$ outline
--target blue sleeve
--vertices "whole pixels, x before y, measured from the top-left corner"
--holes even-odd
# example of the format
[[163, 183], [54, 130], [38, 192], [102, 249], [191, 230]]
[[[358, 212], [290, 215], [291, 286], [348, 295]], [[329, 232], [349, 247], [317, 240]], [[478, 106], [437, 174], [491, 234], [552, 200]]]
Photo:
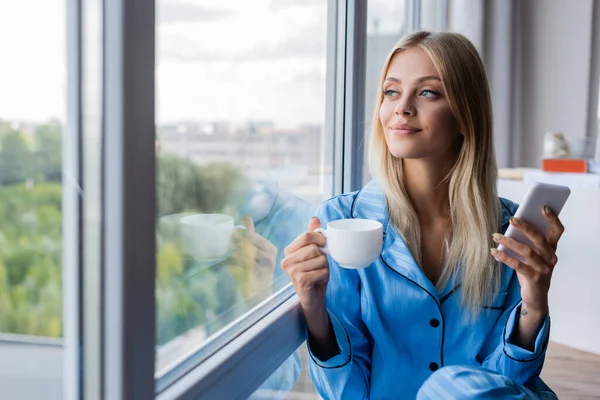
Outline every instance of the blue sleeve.
[[497, 372], [510, 378], [517, 383], [525, 385], [531, 384], [537, 380], [542, 369], [549, 337], [550, 325], [550, 319], [547, 315], [535, 341], [535, 348], [531, 352], [514, 344], [512, 339], [518, 328], [518, 321], [521, 306], [520, 287], [516, 273], [513, 273], [502, 313], [488, 337], [479, 356], [483, 367]]
[[[335, 334], [338, 347], [338, 354], [327, 360], [320, 360], [312, 352], [309, 345], [309, 369], [314, 385], [321, 396], [325, 399], [369, 398], [369, 394], [371, 345], [365, 334], [366, 330], [361, 317], [360, 284], [360, 279], [356, 270], [345, 269], [340, 267], [335, 261], [328, 257], [330, 273], [326, 296], [328, 311]], [[345, 213], [331, 201], [319, 208], [317, 215], [321, 222], [321, 226], [325, 226], [329, 221], [344, 218]]]

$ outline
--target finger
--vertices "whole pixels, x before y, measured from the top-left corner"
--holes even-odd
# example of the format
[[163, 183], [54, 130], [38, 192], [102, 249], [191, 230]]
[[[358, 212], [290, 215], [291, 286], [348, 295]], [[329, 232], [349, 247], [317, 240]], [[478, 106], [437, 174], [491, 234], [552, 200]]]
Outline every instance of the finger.
[[537, 273], [534, 268], [529, 265], [524, 263], [519, 260], [512, 257], [506, 254], [505, 252], [492, 248], [490, 251], [492, 255], [496, 260], [505, 264], [517, 272], [528, 278], [533, 278]]
[[294, 264], [292, 268], [289, 269], [288, 274], [291, 278], [295, 281], [299, 280], [300, 276], [311, 272], [324, 270], [328, 273], [329, 270], [326, 256], [323, 255], [316, 258], [308, 260], [302, 263]]
[[510, 221], [511, 225], [524, 234], [529, 238], [536, 248], [540, 253], [549, 251], [547, 250], [551, 247], [547, 241], [543, 233], [540, 232], [530, 224], [523, 220], [515, 217], [511, 217]]
[[542, 250], [534, 249], [528, 245], [519, 242], [513, 239], [498, 233], [492, 235], [495, 242], [503, 245], [512, 250], [524, 258], [528, 264], [536, 267], [543, 268], [547, 267], [542, 264], [548, 264], [552, 266], [556, 263], [556, 257], [554, 251], [546, 241], [541, 245], [544, 247]]
[[313, 244], [319, 247], [325, 246], [326, 240], [323, 234], [312, 232], [305, 232], [297, 237], [292, 243], [285, 248], [285, 255], [287, 256], [292, 254], [301, 248], [309, 245]]
[[319, 218], [315, 216], [314, 215], [311, 219], [310, 223], [309, 221], [308, 231], [311, 232], [312, 232], [321, 226]]
[[282, 267], [285, 269], [292, 265], [304, 262], [311, 259], [317, 258], [323, 254], [317, 245], [311, 244], [301, 248], [285, 257], [282, 261]]
[[327, 269], [322, 268], [320, 269], [312, 270], [298, 275], [292, 278], [295, 287], [306, 288], [310, 287], [318, 283], [324, 283], [328, 281], [329, 273]]
[[250, 216], [246, 216], [242, 218], [241, 223], [246, 229], [242, 229], [238, 230], [234, 233], [233, 237], [236, 242], [240, 240], [245, 239], [250, 237], [254, 234], [255, 230], [254, 223], [251, 217]]
[[255, 228], [254, 223], [251, 217], [250, 216], [246, 216], [242, 218], [242, 224], [249, 232], [253, 233], [255, 232]]
[[256, 258], [257, 268], [262, 269], [269, 270], [273, 270], [275, 266], [276, 262], [276, 253], [275, 255], [266, 251], [257, 248]]
[[277, 254], [278, 250], [276, 246], [266, 238], [255, 232], [250, 235], [251, 239], [256, 247], [261, 250], [272, 253]]
[[256, 263], [256, 261], [255, 257], [252, 257], [246, 254], [238, 254], [234, 253], [230, 258], [230, 263], [244, 269], [250, 269], [254, 267]]
[[234, 241], [235, 245], [235, 252], [239, 252], [243, 253], [254, 254], [256, 251], [256, 247], [250, 239], [251, 238], [238, 238], [238, 239]]
[[564, 226], [556, 214], [553, 210], [546, 206], [542, 212], [545, 219], [549, 221], [550, 225], [549, 230], [547, 234], [547, 240], [552, 248], [556, 249], [559, 240], [564, 232]]

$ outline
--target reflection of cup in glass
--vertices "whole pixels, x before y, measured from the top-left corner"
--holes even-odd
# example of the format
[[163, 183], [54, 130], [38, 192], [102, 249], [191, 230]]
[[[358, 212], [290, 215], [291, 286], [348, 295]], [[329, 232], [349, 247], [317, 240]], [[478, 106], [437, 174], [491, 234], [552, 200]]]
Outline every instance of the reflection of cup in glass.
[[358, 219], [343, 219], [332, 221], [327, 224], [327, 229], [319, 228], [314, 231], [323, 233], [327, 237], [326, 247], [323, 251], [327, 253], [342, 267], [352, 269], [366, 268], [377, 259], [381, 251], [383, 243], [383, 225], [376, 220]]
[[240, 229], [246, 229], [241, 225], [234, 225], [234, 217], [224, 214], [220, 214], [210, 213], [208, 214], [197, 214], [186, 216], [181, 219], [181, 227], [184, 247], [188, 253], [198, 260], [205, 261], [216, 260], [224, 257], [228, 252], [231, 246], [234, 232]]
[[158, 234], [161, 239], [170, 242], [181, 242], [181, 219], [187, 216], [194, 215], [194, 213], [179, 213], [177, 214], [172, 214], [163, 216], [159, 219], [158, 228]]

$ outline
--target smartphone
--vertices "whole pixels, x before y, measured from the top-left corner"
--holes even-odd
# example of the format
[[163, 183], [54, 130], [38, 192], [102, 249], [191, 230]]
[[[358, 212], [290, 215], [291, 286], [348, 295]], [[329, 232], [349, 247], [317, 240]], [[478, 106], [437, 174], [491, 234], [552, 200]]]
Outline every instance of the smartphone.
[[[570, 194], [570, 190], [567, 186], [535, 182], [528, 190], [525, 195], [514, 216], [527, 222], [544, 235], [548, 231], [549, 225], [542, 212], [544, 206], [548, 206], [558, 215], [561, 211]], [[522, 233], [510, 224], [504, 235], [526, 245], [533, 246], [533, 243]], [[525, 263], [525, 259], [510, 249], [500, 244], [497, 249], [506, 253], [506, 254]]]

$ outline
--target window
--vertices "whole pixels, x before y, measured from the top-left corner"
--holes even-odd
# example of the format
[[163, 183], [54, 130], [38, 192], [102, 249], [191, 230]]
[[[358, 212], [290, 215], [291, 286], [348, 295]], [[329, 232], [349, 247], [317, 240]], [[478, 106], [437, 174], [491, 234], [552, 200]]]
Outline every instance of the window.
[[212, 355], [256, 321], [268, 308], [269, 299], [286, 291], [289, 281], [280, 266], [285, 247], [298, 235], [304, 231], [318, 204], [333, 194], [331, 159], [325, 157], [325, 148], [332, 149], [332, 132], [325, 133], [328, 5], [326, 0], [305, 2], [231, 1], [216, 3], [212, 1], [189, 2], [162, 0], [157, 3], [157, 152], [157, 270], [156, 293], [157, 343], [156, 374], [159, 391], [181, 376], [186, 370]]
[[[144, 399], [169, 395], [167, 388], [194, 376], [195, 367], [219, 362], [235, 347], [237, 358], [265, 351], [276, 371], [242, 384], [244, 393], [263, 398], [288, 393], [289, 398], [316, 398], [306, 370], [306, 346], [298, 347], [305, 336], [295, 296], [279, 265], [286, 245], [305, 229], [318, 204], [345, 189], [354, 176], [341, 171], [361, 171], [346, 156], [357, 148], [342, 137], [345, 129], [354, 129], [364, 107], [362, 94], [349, 91], [365, 72], [352, 61], [363, 58], [365, 3], [328, 0], [247, 1], [121, 0], [27, 0], [0, 6], [0, 33], [12, 40], [1, 42], [0, 49], [17, 61], [4, 63], [0, 84], [0, 376], [3, 394], [22, 399]], [[223, 366], [234, 373], [245, 373], [241, 363]], [[298, 370], [298, 358], [303, 358], [304, 371]], [[394, 15], [404, 15], [403, 7], [395, 8]], [[271, 345], [281, 350], [273, 358]]]
[[448, 0], [420, 0], [420, 22], [419, 29], [431, 31], [442, 31], [447, 29], [447, 12]]
[[364, 164], [362, 176], [365, 183], [372, 179], [368, 169], [368, 147], [370, 128], [374, 110], [381, 69], [389, 52], [400, 38], [413, 31], [420, 30], [441, 31], [447, 29], [447, 14], [448, 0], [372, 0], [368, 2], [367, 27], [365, 89], [365, 117], [364, 122], [365, 136], [362, 146], [364, 153]]
[[[293, 400], [297, 399], [310, 400], [315, 400], [322, 399], [316, 392], [309, 373], [308, 368], [309, 355], [307, 345], [303, 344], [299, 351], [295, 353], [289, 358], [264, 382], [261, 385], [253, 394], [249, 396], [248, 400], [273, 400], [284, 399]], [[285, 387], [281, 389], [280, 381], [291, 378], [298, 379], [292, 389], [288, 391]], [[291, 373], [294, 367], [298, 367], [300, 365], [303, 367], [299, 373]], [[301, 364], [297, 362], [300, 360]]]
[[397, 0], [392, 1], [382, 0], [368, 2], [367, 31], [365, 87], [365, 137], [363, 147], [364, 157], [363, 180], [366, 184], [371, 178], [368, 169], [368, 149], [369, 135], [380, 77], [381, 69], [389, 52], [397, 41], [412, 30], [413, 22], [411, 10], [415, 8], [415, 1], [405, 0]]
[[0, 198], [0, 385], [3, 398], [34, 399], [61, 399], [63, 394], [62, 375], [62, 322], [63, 314], [62, 291], [62, 142], [66, 111], [65, 88], [66, 69], [65, 56], [65, 1], [25, 0], [17, 2], [0, 2], [0, 51], [3, 57], [0, 79]]

